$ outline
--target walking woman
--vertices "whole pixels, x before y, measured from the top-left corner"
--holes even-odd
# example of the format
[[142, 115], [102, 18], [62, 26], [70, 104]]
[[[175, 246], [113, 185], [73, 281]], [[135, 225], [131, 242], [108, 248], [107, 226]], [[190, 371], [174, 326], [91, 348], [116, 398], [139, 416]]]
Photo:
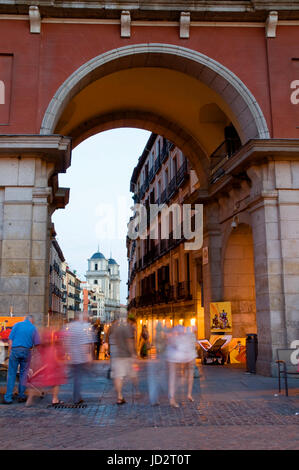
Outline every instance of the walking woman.
[[26, 402], [26, 406], [32, 405], [34, 394], [35, 396], [38, 391], [41, 397], [43, 393], [42, 389], [47, 388], [51, 388], [52, 394], [52, 405], [63, 403], [59, 399], [58, 395], [59, 391], [59, 386], [67, 382], [66, 374], [65, 357], [65, 353], [62, 340], [62, 332], [51, 329], [45, 329], [41, 335], [41, 343], [32, 361], [31, 368], [31, 372], [28, 378], [28, 397]]
[[166, 352], [166, 356], [169, 366], [169, 402], [172, 407], [177, 408], [180, 406], [176, 401], [175, 396], [177, 388], [177, 383], [179, 375], [183, 378], [183, 382], [187, 381], [187, 401], [194, 402], [192, 394], [195, 358], [196, 358], [195, 337], [189, 328], [185, 329], [182, 325], [177, 325], [173, 330], [169, 336]]

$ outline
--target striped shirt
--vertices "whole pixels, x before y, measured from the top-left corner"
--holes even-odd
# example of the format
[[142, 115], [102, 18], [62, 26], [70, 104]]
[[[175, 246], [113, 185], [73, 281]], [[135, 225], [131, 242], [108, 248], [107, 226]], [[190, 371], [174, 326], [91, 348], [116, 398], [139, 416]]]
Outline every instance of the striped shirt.
[[91, 326], [89, 323], [80, 321], [74, 321], [67, 325], [65, 332], [65, 344], [67, 352], [71, 364], [80, 364], [88, 362], [90, 358], [90, 348], [89, 344], [94, 342], [94, 339]]

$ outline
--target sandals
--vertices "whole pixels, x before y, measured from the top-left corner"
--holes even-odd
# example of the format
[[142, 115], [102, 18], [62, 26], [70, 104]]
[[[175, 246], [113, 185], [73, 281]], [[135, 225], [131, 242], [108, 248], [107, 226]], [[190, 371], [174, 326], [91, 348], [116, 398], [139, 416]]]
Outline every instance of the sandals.
[[60, 400], [57, 402], [52, 402], [52, 405], [53, 407], [57, 405], [61, 405], [65, 403], [64, 402]]
[[125, 404], [126, 402], [127, 401], [123, 398], [119, 400], [117, 400], [116, 404], [119, 405]]
[[174, 399], [171, 399], [169, 402], [170, 406], [174, 408], [179, 408], [179, 404], [177, 402], [176, 403]]

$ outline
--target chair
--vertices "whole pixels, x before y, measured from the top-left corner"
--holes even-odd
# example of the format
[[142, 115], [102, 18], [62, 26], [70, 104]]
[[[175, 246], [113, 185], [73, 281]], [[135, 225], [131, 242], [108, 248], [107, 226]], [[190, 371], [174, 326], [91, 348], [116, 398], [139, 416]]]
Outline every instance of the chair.
[[214, 359], [213, 363], [218, 363], [219, 365], [218, 358], [221, 358], [221, 364], [223, 365], [225, 361], [225, 356], [226, 355], [221, 352], [222, 347], [227, 343], [227, 339], [225, 338], [218, 338], [215, 342], [215, 343], [211, 345], [208, 341], [198, 341], [202, 349], [203, 357], [203, 364], [207, 364], [207, 359]]
[[277, 358], [276, 362], [278, 366], [278, 379], [279, 393], [281, 390], [281, 378], [285, 379], [284, 380], [285, 386], [285, 393], [288, 397], [288, 376], [293, 376], [299, 375], [298, 364], [293, 364], [291, 361], [291, 356], [293, 352], [294, 354], [295, 349], [288, 348], [290, 349], [277, 349]]

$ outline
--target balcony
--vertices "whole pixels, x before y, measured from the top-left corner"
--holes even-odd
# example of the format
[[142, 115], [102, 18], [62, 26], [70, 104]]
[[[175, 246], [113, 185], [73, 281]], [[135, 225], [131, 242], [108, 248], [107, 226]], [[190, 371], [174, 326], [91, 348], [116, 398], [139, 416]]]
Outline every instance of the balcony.
[[174, 177], [173, 177], [168, 185], [167, 192], [167, 200], [171, 199], [171, 198], [176, 192], [180, 187], [187, 179], [189, 177], [187, 160], [184, 160], [183, 164], [181, 166], [178, 170]]
[[167, 200], [167, 188], [165, 188], [161, 194], [160, 199], [159, 197], [159, 202], [160, 204], [164, 204]]
[[177, 172], [176, 179], [176, 184], [178, 188], [179, 188], [189, 175], [187, 170], [188, 170], [187, 162], [185, 159], [183, 163]]
[[176, 284], [175, 288], [176, 290], [175, 295], [178, 300], [190, 300], [192, 299], [192, 295], [190, 291], [190, 281], [186, 281], [184, 282], [180, 282]]
[[170, 181], [167, 188], [167, 200], [168, 200], [174, 195], [177, 188], [176, 187], [176, 174]]
[[165, 253], [167, 251], [168, 245], [168, 240], [166, 239], [161, 239], [160, 244], [160, 253], [161, 255]]
[[132, 300], [129, 305], [129, 308], [133, 308], [144, 307], [152, 305], [161, 304], [167, 304], [171, 302], [175, 303], [183, 300], [188, 301], [192, 300], [191, 287], [190, 281], [183, 281], [185, 282], [180, 282], [174, 285], [167, 284], [163, 286], [163, 284], [157, 291], [146, 292]]
[[238, 136], [233, 138], [228, 138], [222, 142], [210, 156], [210, 165], [211, 175], [214, 183], [223, 173], [221, 169], [222, 164], [234, 155], [240, 148], [242, 144]]
[[165, 140], [162, 148], [161, 157], [161, 163], [162, 163], [166, 160], [169, 155], [169, 143], [166, 141]]
[[150, 183], [151, 183], [155, 175], [154, 168], [153, 166], [149, 171], [149, 176], [148, 174], [149, 182]]
[[161, 165], [160, 156], [158, 156], [155, 161], [154, 164], [154, 172], [157, 173]]

